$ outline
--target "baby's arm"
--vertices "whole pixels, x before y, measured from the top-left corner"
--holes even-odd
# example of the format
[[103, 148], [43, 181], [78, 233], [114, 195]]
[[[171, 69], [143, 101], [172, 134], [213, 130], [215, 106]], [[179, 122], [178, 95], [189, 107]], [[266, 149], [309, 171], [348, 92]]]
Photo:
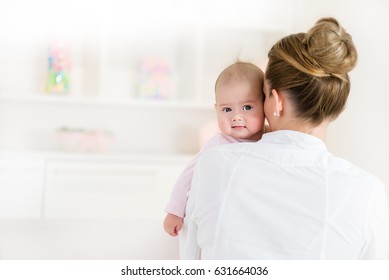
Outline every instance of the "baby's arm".
[[188, 165], [181, 174], [177, 180], [173, 188], [170, 199], [167, 205], [165, 210], [167, 214], [164, 221], [164, 229], [169, 235], [173, 236], [177, 236], [182, 227], [183, 223], [183, 219], [185, 215], [185, 211], [187, 198], [187, 194], [190, 190], [194, 167], [198, 156], [196, 156]]

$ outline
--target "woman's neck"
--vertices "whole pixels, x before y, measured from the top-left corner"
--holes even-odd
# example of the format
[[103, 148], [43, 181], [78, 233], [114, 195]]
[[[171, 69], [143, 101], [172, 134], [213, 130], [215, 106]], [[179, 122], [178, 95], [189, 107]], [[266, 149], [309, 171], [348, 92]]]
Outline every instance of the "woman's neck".
[[325, 120], [320, 124], [315, 126], [306, 122], [300, 120], [296, 120], [292, 121], [293, 120], [289, 121], [279, 125], [279, 127], [275, 129], [278, 130], [291, 130], [298, 131], [304, 133], [309, 134], [318, 138], [325, 142], [326, 139], [329, 122], [330, 121]]

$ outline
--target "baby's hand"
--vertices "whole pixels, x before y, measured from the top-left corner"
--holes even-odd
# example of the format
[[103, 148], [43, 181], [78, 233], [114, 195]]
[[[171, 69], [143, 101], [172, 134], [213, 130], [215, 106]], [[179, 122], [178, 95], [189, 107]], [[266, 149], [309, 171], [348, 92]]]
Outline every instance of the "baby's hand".
[[173, 214], [168, 213], [165, 218], [164, 223], [164, 230], [170, 235], [174, 237], [178, 235], [178, 233], [181, 229], [183, 224], [183, 218], [177, 216]]

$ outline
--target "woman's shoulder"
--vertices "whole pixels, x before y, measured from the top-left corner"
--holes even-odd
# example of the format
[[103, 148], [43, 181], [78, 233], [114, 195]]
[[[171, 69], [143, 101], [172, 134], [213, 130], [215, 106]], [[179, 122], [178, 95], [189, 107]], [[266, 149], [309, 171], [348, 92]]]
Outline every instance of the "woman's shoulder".
[[327, 166], [330, 173], [340, 176], [346, 176], [353, 179], [357, 181], [365, 182], [369, 185], [384, 185], [384, 183], [376, 176], [367, 170], [353, 163], [346, 159], [329, 154], [331, 155], [328, 158], [328, 162]]

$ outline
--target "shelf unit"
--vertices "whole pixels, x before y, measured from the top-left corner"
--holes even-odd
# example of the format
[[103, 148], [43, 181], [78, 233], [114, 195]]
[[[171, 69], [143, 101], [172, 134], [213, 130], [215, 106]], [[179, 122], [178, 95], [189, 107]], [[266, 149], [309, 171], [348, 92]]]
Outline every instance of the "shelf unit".
[[[53, 149], [58, 146], [53, 135], [58, 128], [67, 127], [91, 130], [99, 128], [112, 132], [117, 137], [112, 150], [126, 152], [149, 151], [151, 146], [158, 145], [152, 151], [164, 153], [195, 153], [199, 148], [196, 139], [202, 127], [214, 119], [214, 83], [221, 70], [238, 59], [252, 62], [264, 67], [268, 50], [275, 41], [288, 32], [292, 14], [292, 3], [280, 12], [278, 5], [264, 0], [188, 1], [162, 0], [132, 1], [115, 0], [85, 1], [68, 0], [66, 6], [61, 5], [61, 9], [53, 9], [56, 1], [41, 0], [33, 1], [22, 0], [5, 5], [0, 4], [0, 30], [3, 40], [0, 49], [0, 130], [8, 133], [0, 139], [0, 149]], [[174, 88], [169, 98], [141, 98], [137, 90], [139, 65], [144, 59], [164, 60], [172, 68]], [[52, 94], [44, 93], [48, 72], [48, 48], [55, 43], [62, 44], [70, 50], [72, 65], [70, 72], [70, 92], [66, 94]], [[157, 135], [158, 141], [150, 140]]]
[[[222, 9], [220, 14], [214, 18], [207, 12], [213, 4], [206, 5], [200, 1], [196, 6], [191, 0], [186, 5], [165, 1], [149, 1], [143, 5], [140, 1], [132, 6], [122, 1], [117, 1], [117, 5], [109, 5], [109, 1], [100, 1], [85, 19], [84, 6], [73, 11], [69, 10], [53, 11], [48, 7], [22, 11], [11, 10], [0, 23], [4, 26], [13, 26], [2, 30], [5, 43], [0, 49], [2, 65], [13, 65], [12, 69], [2, 66], [0, 70], [0, 95], [2, 99], [46, 101], [55, 100], [66, 102], [84, 102], [91, 105], [114, 104], [145, 105], [149, 104], [153, 107], [155, 103], [167, 104], [171, 107], [211, 108], [213, 103], [213, 85], [221, 70], [238, 59], [250, 61], [265, 67], [267, 51], [273, 42], [285, 34], [287, 24], [270, 24], [264, 14], [256, 16], [251, 14], [242, 20], [232, 18], [231, 11]], [[47, 94], [43, 93], [47, 77], [47, 50], [55, 42], [59, 42], [70, 50], [72, 65], [70, 72], [71, 89], [69, 93], [52, 99], [43, 98]], [[171, 82], [174, 86], [169, 97], [158, 99], [139, 96], [138, 85], [139, 65], [143, 60], [164, 61], [171, 69]], [[51, 26], [46, 23], [54, 20]], [[156, 6], [151, 9], [148, 4]]]

